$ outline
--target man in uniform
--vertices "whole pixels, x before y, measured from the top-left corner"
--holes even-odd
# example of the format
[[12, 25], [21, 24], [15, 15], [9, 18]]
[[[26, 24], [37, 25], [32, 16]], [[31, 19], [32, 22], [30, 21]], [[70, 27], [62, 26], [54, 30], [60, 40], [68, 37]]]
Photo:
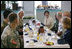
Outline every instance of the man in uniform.
[[21, 11], [18, 13], [19, 17], [19, 24], [17, 28], [20, 38], [20, 45], [21, 43], [20, 48], [24, 48], [24, 44], [23, 33], [23, 19], [22, 19], [24, 15], [24, 11]]
[[19, 21], [17, 16], [18, 15], [14, 13], [10, 13], [9, 18], [9, 20], [10, 24], [6, 26], [1, 36], [1, 48], [20, 48], [20, 41], [18, 40], [20, 40], [18, 32], [17, 33], [16, 28], [18, 25]]
[[8, 24], [8, 15], [12, 12], [14, 12], [10, 9], [6, 9], [3, 13], [4, 19], [2, 24], [1, 25], [1, 35], [4, 29]]

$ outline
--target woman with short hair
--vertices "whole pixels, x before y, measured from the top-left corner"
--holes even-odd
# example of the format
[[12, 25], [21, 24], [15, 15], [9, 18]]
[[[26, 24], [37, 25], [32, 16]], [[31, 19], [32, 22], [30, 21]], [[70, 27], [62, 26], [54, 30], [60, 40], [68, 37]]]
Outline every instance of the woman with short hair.
[[58, 43], [61, 44], [67, 44], [68, 43], [71, 47], [71, 19], [69, 17], [65, 17], [65, 19], [64, 17], [62, 21], [64, 29], [66, 29], [65, 33], [64, 34], [61, 39], [58, 39]]

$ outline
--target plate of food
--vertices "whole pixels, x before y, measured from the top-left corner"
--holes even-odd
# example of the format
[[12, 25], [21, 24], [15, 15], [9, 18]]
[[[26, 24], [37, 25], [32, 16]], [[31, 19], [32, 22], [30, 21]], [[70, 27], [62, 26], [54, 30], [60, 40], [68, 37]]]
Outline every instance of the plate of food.
[[50, 46], [55, 44], [54, 43], [49, 41], [45, 42], [43, 43]]

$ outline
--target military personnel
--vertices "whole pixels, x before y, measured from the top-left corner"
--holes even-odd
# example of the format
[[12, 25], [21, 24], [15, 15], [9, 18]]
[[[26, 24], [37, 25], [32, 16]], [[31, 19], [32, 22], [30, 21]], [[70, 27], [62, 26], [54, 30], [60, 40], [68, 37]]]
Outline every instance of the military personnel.
[[1, 48], [20, 48], [20, 40], [18, 32], [16, 31], [16, 27], [17, 27], [19, 22], [17, 14], [13, 13], [10, 13], [9, 16], [9, 20], [10, 24], [6, 26], [1, 36]]
[[3, 13], [4, 19], [2, 24], [1, 25], [1, 35], [4, 29], [8, 24], [8, 15], [12, 12], [14, 12], [10, 9], [6, 9]]
[[20, 47], [23, 48], [24, 48], [24, 44], [23, 33], [23, 19], [22, 19], [24, 15], [24, 11], [21, 11], [18, 13], [19, 17], [19, 24], [17, 28], [20, 38], [20, 45], [21, 43]]
[[[22, 19], [24, 15], [24, 13], [25, 12], [21, 11], [18, 13], [19, 17], [19, 24], [17, 28], [20, 33], [23, 29], [23, 19]], [[22, 35], [21, 32], [20, 35]]]

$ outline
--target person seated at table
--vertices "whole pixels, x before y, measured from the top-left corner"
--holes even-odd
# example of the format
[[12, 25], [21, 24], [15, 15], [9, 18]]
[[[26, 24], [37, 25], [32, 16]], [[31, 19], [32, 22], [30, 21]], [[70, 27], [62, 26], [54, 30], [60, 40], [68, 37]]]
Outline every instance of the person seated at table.
[[36, 25], [36, 20], [32, 20], [33, 25]]
[[70, 12], [66, 11], [63, 13], [63, 15], [60, 21], [60, 23], [58, 29], [57, 35], [61, 37], [62, 37], [62, 36], [64, 33], [66, 29], [63, 28], [61, 22], [61, 20], [66, 17], [69, 17], [70, 19]]
[[3, 18], [3, 23], [1, 25], [1, 35], [4, 29], [8, 24], [9, 19], [8, 21], [8, 15], [12, 12], [14, 12], [10, 9], [5, 9], [3, 13], [4, 19]]
[[32, 27], [33, 28], [37, 27], [36, 26], [37, 21], [34, 19], [31, 21], [33, 23], [29, 23]]
[[62, 21], [61, 23], [62, 17], [62, 12], [58, 12], [56, 16], [57, 18], [59, 23], [58, 24], [58, 29], [56, 34], [59, 36], [62, 36], [63, 32]]
[[44, 22], [45, 26], [47, 26], [50, 30], [52, 28], [54, 24], [54, 20], [53, 20], [51, 16], [50, 18], [50, 12], [49, 11], [45, 11], [44, 14], [45, 17]]
[[60, 36], [61, 36], [63, 32], [63, 28], [61, 22], [62, 16], [62, 12], [57, 12], [56, 16], [55, 14], [56, 20], [56, 21], [52, 29], [50, 30], [55, 31], [56, 34]]
[[38, 31], [38, 35], [37, 33], [38, 37], [40, 35], [45, 35], [44, 28], [45, 27], [41, 26], [40, 27]]
[[66, 11], [63, 13], [63, 16], [70, 17], [71, 17], [71, 16], [70, 12]]
[[55, 14], [56, 23], [55, 21], [53, 28], [52, 26], [51, 31], [54, 31], [56, 34], [58, 30], [58, 25], [59, 23], [57, 15], [59, 14]]
[[20, 48], [24, 48], [24, 44], [23, 37], [23, 21], [24, 11], [19, 11], [18, 15], [19, 17], [19, 24], [17, 28], [17, 30], [20, 36], [21, 42], [20, 40], [21, 43]]
[[65, 18], [64, 17], [62, 21], [63, 25], [63, 26], [66, 30], [64, 34], [61, 39], [58, 39], [58, 43], [61, 44], [67, 44], [68, 43], [71, 47], [71, 19], [68, 17]]
[[18, 32], [16, 30], [17, 25], [18, 27], [19, 22], [18, 17], [16, 13], [10, 13], [9, 16], [9, 23], [10, 21], [9, 25], [8, 25], [5, 27], [3, 32], [1, 36], [1, 48], [20, 48], [20, 41], [18, 40], [20, 40]]

